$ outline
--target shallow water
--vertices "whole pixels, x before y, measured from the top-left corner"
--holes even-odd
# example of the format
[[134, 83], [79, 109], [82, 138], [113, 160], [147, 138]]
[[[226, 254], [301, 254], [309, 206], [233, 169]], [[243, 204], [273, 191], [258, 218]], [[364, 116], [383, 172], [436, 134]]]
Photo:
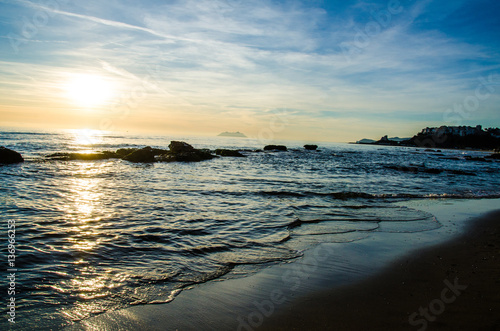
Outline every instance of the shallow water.
[[[44, 329], [61, 326], [105, 312], [134, 305], [168, 302], [185, 287], [227, 275], [237, 266], [245, 266], [249, 272], [265, 264], [299, 257], [305, 249], [322, 242], [340, 243], [357, 241], [374, 232], [409, 233], [433, 230], [441, 226], [432, 214], [399, 205], [394, 202], [426, 198], [500, 198], [500, 163], [465, 160], [464, 155], [483, 155], [478, 152], [451, 151], [433, 152], [407, 148], [320, 143], [320, 152], [305, 151], [300, 142], [287, 142], [289, 152], [265, 153], [244, 152], [247, 158], [221, 158], [192, 164], [178, 163], [134, 164], [119, 160], [91, 161], [46, 161], [43, 156], [55, 152], [115, 150], [124, 147], [151, 147], [166, 148], [171, 140], [184, 140], [199, 148], [240, 148], [252, 150], [262, 148], [265, 142], [237, 138], [161, 137], [122, 135], [88, 131], [34, 132], [3, 130], [0, 134], [0, 145], [20, 151], [27, 160], [24, 164], [0, 167], [0, 218], [5, 230], [8, 220], [16, 221], [17, 313], [20, 318], [16, 329], [36, 327]], [[441, 174], [401, 171], [403, 166], [440, 169]], [[2, 245], [2, 256], [7, 256], [7, 246]], [[8, 285], [2, 278], [2, 287]]]

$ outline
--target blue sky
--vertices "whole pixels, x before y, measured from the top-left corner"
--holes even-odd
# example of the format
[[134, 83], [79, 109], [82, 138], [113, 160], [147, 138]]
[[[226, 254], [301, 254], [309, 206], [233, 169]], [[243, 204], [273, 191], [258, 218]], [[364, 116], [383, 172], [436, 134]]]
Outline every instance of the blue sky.
[[385, 134], [392, 136], [410, 136], [426, 126], [449, 125], [467, 125], [500, 126], [500, 3], [496, 1], [396, 1], [229, 1], [140, 1], [0, 0], [0, 125], [105, 129], [170, 133], [193, 133], [213, 135], [226, 130], [238, 130], [255, 137], [336, 141], [350, 141], [366, 137], [377, 138]]

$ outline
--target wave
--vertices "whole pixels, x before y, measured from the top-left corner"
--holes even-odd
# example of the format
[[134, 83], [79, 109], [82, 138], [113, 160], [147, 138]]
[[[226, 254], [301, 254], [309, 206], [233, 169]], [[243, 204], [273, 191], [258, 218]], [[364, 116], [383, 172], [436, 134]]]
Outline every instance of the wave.
[[[495, 199], [500, 198], [500, 192], [489, 193], [483, 192], [451, 193], [431, 193], [421, 194], [399, 193], [384, 193], [374, 194], [370, 193], [346, 191], [326, 193], [320, 192], [302, 192], [280, 191], [262, 191], [254, 193], [258, 195], [282, 197], [329, 197], [340, 200], [360, 199], [361, 200], [399, 200], [422, 199]], [[351, 206], [348, 208], [365, 208], [365, 206]]]
[[60, 135], [57, 133], [53, 133], [35, 132], [30, 132], [12, 131], [4, 131], [0, 132], [1, 135], [19, 135], [38, 136], [53, 136]]

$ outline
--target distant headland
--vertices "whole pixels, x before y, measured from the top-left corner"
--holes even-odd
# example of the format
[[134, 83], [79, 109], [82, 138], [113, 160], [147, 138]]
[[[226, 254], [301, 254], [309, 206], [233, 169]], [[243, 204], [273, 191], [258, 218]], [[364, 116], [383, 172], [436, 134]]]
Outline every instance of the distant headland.
[[244, 134], [240, 132], [227, 132], [227, 131], [219, 134], [218, 136], [225, 137], [233, 137], [246, 138], [248, 137]]
[[481, 124], [474, 127], [468, 126], [452, 126], [430, 127], [425, 128], [411, 138], [388, 138], [387, 135], [376, 141], [368, 139], [361, 139], [355, 143], [359, 144], [398, 146], [436, 148], [470, 149], [491, 150], [500, 148], [500, 128], [490, 128], [483, 130]]

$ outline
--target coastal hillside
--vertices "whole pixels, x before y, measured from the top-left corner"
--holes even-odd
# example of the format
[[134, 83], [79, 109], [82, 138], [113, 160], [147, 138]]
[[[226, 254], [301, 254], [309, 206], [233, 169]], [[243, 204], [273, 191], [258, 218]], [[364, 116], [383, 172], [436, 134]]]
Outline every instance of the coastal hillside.
[[363, 140], [356, 142], [360, 144], [389, 145], [394, 146], [405, 146], [416, 147], [439, 148], [470, 149], [495, 150], [500, 148], [500, 128], [488, 128], [483, 130], [481, 124], [474, 127], [468, 126], [452, 126], [430, 127], [425, 128], [411, 138], [406, 140], [399, 140], [391, 139], [386, 136], [375, 142], [363, 142]]

